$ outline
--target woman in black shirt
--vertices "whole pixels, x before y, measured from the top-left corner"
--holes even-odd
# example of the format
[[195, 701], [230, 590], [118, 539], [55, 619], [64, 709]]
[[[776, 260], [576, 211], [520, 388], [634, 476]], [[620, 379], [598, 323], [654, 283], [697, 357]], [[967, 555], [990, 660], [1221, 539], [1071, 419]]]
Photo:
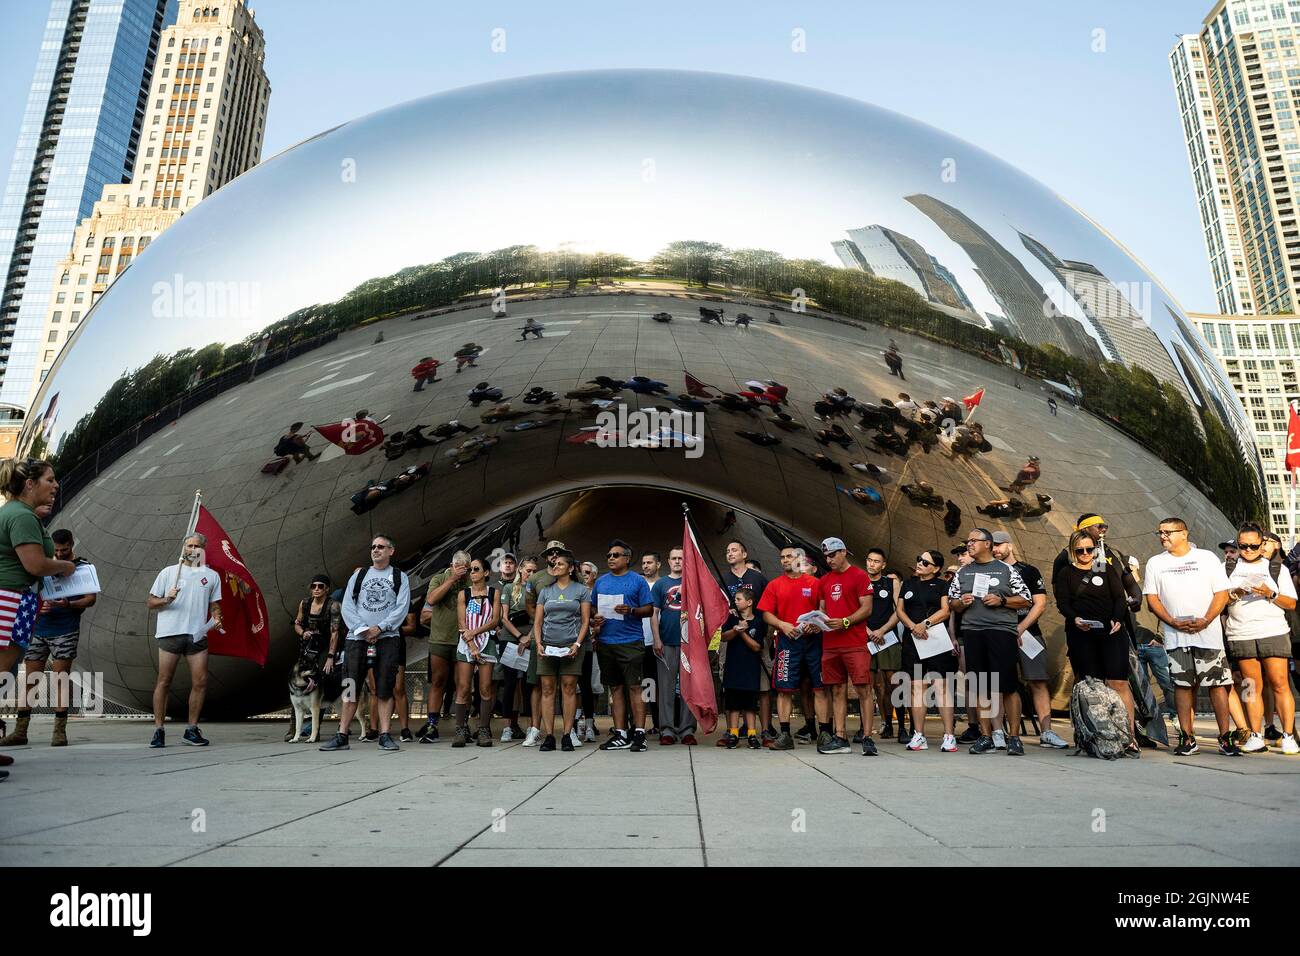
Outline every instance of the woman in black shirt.
[[913, 735], [907, 749], [914, 751], [928, 749], [924, 728], [926, 710], [925, 689], [934, 687], [934, 697], [942, 717], [944, 734], [941, 750], [955, 753], [954, 714], [955, 688], [950, 687], [958, 668], [957, 654], [952, 651], [921, 659], [917, 651], [918, 644], [930, 639], [927, 630], [949, 618], [947, 591], [948, 583], [940, 575], [943, 559], [940, 551], [928, 550], [917, 556], [914, 575], [904, 581], [895, 595], [895, 607], [899, 620], [906, 629], [902, 641], [902, 668], [910, 682]]
[[1065, 621], [1068, 654], [1076, 679], [1092, 677], [1104, 680], [1124, 701], [1131, 727], [1134, 713], [1134, 703], [1128, 682], [1128, 639], [1122, 629], [1127, 610], [1125, 589], [1119, 572], [1109, 564], [1094, 570], [1093, 560], [1097, 545], [1086, 532], [1076, 532], [1071, 536], [1068, 548], [1071, 563], [1060, 570], [1052, 582], [1057, 607]]

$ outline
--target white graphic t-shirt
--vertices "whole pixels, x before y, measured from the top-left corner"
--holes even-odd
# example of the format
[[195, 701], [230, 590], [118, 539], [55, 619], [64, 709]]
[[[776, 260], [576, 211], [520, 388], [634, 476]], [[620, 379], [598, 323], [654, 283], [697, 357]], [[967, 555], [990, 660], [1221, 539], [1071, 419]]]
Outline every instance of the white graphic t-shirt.
[[[1148, 559], [1142, 593], [1156, 596], [1170, 616], [1176, 619], [1181, 617], [1194, 618], [1203, 616], [1209, 608], [1216, 592], [1229, 590], [1229, 583], [1222, 564], [1216, 555], [1204, 549], [1194, 548], [1181, 557], [1165, 552]], [[1161, 630], [1166, 648], [1198, 647], [1210, 650], [1224, 650], [1223, 635], [1220, 619], [1216, 616], [1203, 631], [1195, 633], [1181, 632], [1162, 621]]]

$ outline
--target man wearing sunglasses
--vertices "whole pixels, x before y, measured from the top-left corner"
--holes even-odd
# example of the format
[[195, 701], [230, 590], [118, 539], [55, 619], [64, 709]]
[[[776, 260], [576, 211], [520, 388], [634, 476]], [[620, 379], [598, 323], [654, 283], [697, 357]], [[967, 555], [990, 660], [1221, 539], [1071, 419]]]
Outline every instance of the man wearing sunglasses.
[[1192, 547], [1184, 520], [1173, 516], [1160, 522], [1157, 535], [1164, 552], [1147, 560], [1143, 589], [1151, 612], [1160, 620], [1162, 637], [1170, 662], [1170, 675], [1174, 684], [1181, 739], [1174, 753], [1177, 757], [1199, 754], [1193, 721], [1193, 706], [1198, 685], [1207, 686], [1219, 733], [1219, 753], [1230, 757], [1241, 754], [1229, 735], [1229, 714], [1228, 695], [1233, 682], [1225, 650], [1220, 616], [1228, 602], [1230, 586], [1224, 569], [1213, 552]]
[[[994, 752], [993, 727], [1001, 728], [1003, 709], [1009, 729], [1018, 729], [1020, 714], [1018, 663], [1018, 611], [1031, 606], [1030, 591], [1014, 568], [995, 558], [992, 553], [993, 535], [985, 528], [975, 528], [967, 535], [966, 544], [972, 561], [960, 568], [950, 585], [948, 595], [951, 609], [961, 620], [968, 680], [972, 675], [976, 681], [975, 693], [980, 705], [980, 736], [970, 748], [972, 755]], [[1018, 735], [1007, 734], [1007, 754], [1016, 756], [1025, 754]], [[972, 689], [967, 687], [968, 699]]]
[[344, 590], [341, 615], [347, 630], [343, 662], [345, 678], [352, 681], [350, 693], [345, 683], [340, 716], [340, 731], [320, 749], [324, 751], [349, 750], [348, 730], [356, 710], [358, 696], [369, 669], [374, 669], [376, 706], [379, 714], [379, 749], [388, 752], [401, 749], [389, 732], [397, 674], [403, 658], [404, 639], [399, 632], [410, 607], [410, 583], [407, 575], [391, 564], [395, 549], [391, 538], [381, 534], [371, 539], [371, 568], [355, 571]]
[[[626, 542], [617, 539], [611, 542], [607, 555], [608, 572], [597, 579], [593, 588], [591, 603], [597, 612], [592, 621], [598, 628], [597, 658], [603, 681], [608, 686], [616, 733], [599, 748], [603, 750], [629, 750], [640, 753], [646, 750], [645, 735], [646, 705], [641, 689], [643, 674], [644, 644], [642, 620], [650, 617], [654, 611], [653, 597], [644, 577], [628, 570], [633, 551]], [[633, 719], [633, 732], [630, 739], [626, 729], [627, 708], [622, 695], [625, 687]]]

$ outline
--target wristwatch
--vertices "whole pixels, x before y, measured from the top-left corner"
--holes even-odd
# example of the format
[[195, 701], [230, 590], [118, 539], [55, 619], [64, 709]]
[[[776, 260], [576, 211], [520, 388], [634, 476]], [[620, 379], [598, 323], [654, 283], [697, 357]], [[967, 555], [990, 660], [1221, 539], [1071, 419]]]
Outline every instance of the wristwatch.
[[841, 622], [842, 629], [847, 630], [851, 627], [850, 617], [844, 617]]

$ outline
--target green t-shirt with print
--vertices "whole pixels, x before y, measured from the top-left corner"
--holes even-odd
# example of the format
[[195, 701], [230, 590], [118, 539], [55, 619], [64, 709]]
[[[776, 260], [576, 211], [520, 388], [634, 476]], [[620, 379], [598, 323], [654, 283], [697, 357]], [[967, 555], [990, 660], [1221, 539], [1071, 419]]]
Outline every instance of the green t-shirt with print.
[[14, 548], [26, 544], [42, 544], [46, 557], [54, 557], [53, 541], [32, 509], [22, 501], [12, 500], [0, 507], [0, 588], [11, 590], [23, 590], [28, 588], [38, 579], [25, 570]]
[[431, 605], [427, 603], [427, 594], [431, 593], [453, 576], [453, 571], [449, 568], [431, 577], [426, 594], [426, 606], [432, 614], [428, 624], [430, 643], [442, 645], [455, 645], [459, 639], [459, 628], [457, 612], [457, 594], [458, 588], [454, 586], [447, 591], [441, 601]]

